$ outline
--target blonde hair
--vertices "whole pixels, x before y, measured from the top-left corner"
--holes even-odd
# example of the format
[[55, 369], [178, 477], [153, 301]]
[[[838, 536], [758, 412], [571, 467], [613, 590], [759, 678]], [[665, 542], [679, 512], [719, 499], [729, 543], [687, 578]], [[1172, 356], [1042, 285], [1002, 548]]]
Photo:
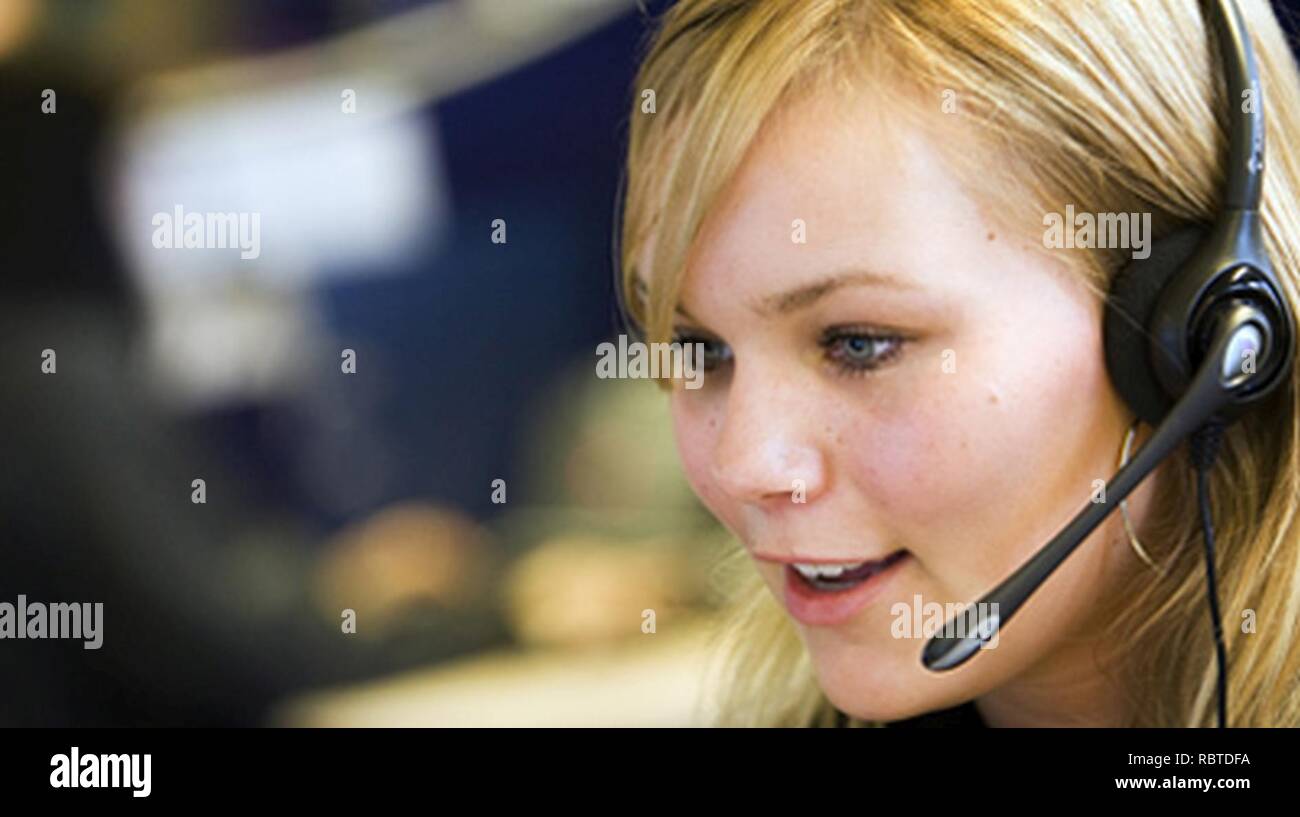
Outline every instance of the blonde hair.
[[[636, 80], [619, 248], [621, 295], [629, 317], [653, 340], [667, 340], [687, 260], [705, 215], [731, 178], [764, 120], [791, 95], [851, 89], [910, 94], [911, 102], [956, 98], [956, 113], [987, 149], [985, 165], [953, 156], [953, 167], [968, 184], [980, 172], [979, 199], [1026, 234], [1042, 231], [1042, 215], [1072, 202], [1080, 212], [1154, 211], [1161, 235], [1184, 223], [1212, 221], [1223, 189], [1227, 104], [1216, 44], [1198, 4], [1179, 0], [1050, 1], [848, 0], [681, 0], [660, 19]], [[1300, 651], [1292, 647], [1300, 621], [1300, 446], [1296, 400], [1300, 379], [1293, 371], [1291, 381], [1251, 417], [1229, 429], [1211, 479], [1220, 593], [1230, 665], [1230, 722], [1239, 726], [1300, 726]], [[1127, 658], [1125, 684], [1135, 698], [1136, 725], [1207, 726], [1214, 722], [1216, 672], [1204, 596], [1204, 572], [1191, 479], [1159, 479], [1152, 515], [1141, 535], [1165, 573], [1136, 573], [1121, 593], [1105, 640]], [[821, 692], [799, 636], [740, 548], [724, 572], [731, 584], [727, 630], [719, 636], [727, 674], [717, 719], [725, 724], [784, 725], [828, 723], [838, 714]], [[1300, 153], [1288, 136], [1300, 131], [1300, 88], [1293, 56], [1266, 0], [1245, 1], [1242, 8], [1256, 51], [1266, 108], [1268, 157], [1262, 220], [1267, 247], [1291, 303], [1300, 303]], [[1116, 250], [1073, 254], [1077, 271], [1101, 297], [1120, 260]], [[997, 151], [1007, 184], [990, 185], [987, 151]], [[1250, 610], [1263, 633], [1244, 633], [1238, 622]], [[657, 113], [643, 110], [643, 90], [654, 90]]]

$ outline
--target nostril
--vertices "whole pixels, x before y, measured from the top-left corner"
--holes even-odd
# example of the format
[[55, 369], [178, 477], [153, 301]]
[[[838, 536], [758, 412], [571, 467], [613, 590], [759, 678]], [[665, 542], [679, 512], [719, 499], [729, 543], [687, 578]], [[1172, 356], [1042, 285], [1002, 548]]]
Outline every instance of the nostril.
[[789, 493], [789, 498], [792, 504], [806, 504], [808, 497], [808, 480], [803, 478], [794, 478], [791, 482], [791, 487]]

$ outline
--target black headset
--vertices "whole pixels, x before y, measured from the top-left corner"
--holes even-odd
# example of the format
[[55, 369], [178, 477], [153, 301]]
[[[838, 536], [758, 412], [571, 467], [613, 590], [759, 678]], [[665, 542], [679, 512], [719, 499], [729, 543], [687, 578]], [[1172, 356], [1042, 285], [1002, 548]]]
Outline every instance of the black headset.
[[1189, 456], [1197, 472], [1207, 567], [1207, 587], [1219, 667], [1219, 726], [1226, 725], [1226, 662], [1215, 584], [1213, 541], [1207, 484], [1223, 429], [1288, 379], [1294, 359], [1295, 318], [1265, 251], [1259, 213], [1264, 174], [1264, 113], [1253, 49], [1236, 0], [1208, 0], [1207, 20], [1213, 23], [1221, 53], [1229, 107], [1230, 139], [1224, 200], [1214, 224], [1187, 227], [1153, 243], [1149, 257], [1132, 260], [1113, 278], [1103, 317], [1106, 366], [1114, 387], [1139, 419], [1156, 428], [1151, 438], [1106, 486], [1105, 501], [1091, 503], [1016, 572], [981, 599], [974, 609], [996, 611], [971, 632], [954, 636], [953, 621], [927, 643], [921, 659], [928, 669], [942, 671], [961, 665], [989, 640], [1112, 510], [1182, 441], [1189, 438]]

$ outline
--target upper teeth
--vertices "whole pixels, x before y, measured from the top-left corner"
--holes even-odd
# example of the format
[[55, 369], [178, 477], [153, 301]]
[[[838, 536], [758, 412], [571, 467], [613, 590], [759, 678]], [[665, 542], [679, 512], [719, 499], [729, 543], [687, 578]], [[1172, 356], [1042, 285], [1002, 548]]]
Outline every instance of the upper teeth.
[[828, 578], [838, 578], [845, 570], [852, 570], [861, 566], [866, 562], [861, 562], [833, 564], [819, 564], [797, 563], [793, 565], [803, 576], [809, 579]]

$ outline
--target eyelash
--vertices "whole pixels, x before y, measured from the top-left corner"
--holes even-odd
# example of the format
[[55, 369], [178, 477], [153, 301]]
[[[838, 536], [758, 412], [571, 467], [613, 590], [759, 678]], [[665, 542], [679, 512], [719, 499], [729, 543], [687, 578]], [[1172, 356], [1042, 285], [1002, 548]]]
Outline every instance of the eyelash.
[[[893, 360], [898, 354], [907, 339], [898, 334], [856, 327], [829, 327], [821, 333], [818, 343], [825, 350], [827, 362], [842, 376], [863, 376]], [[724, 342], [685, 330], [679, 330], [674, 333], [673, 343], [705, 343], [705, 371], [710, 371], [731, 359], [731, 352]], [[885, 351], [875, 353], [869, 361], [854, 361], [845, 355], [844, 344], [853, 341], [865, 341], [873, 346], [888, 345]], [[711, 364], [707, 362], [712, 354], [715, 358], [721, 356], [723, 360]], [[722, 346], [726, 352], [715, 352], [710, 347]]]
[[[851, 327], [830, 327], [822, 333], [820, 344], [827, 352], [828, 357], [841, 374], [849, 376], [863, 376], [893, 360], [898, 354], [906, 339], [896, 334]], [[875, 352], [869, 361], [855, 362], [844, 357], [843, 352], [835, 353], [837, 348], [842, 348], [843, 342], [864, 340], [874, 348], [879, 345], [887, 345], [885, 351]]]

